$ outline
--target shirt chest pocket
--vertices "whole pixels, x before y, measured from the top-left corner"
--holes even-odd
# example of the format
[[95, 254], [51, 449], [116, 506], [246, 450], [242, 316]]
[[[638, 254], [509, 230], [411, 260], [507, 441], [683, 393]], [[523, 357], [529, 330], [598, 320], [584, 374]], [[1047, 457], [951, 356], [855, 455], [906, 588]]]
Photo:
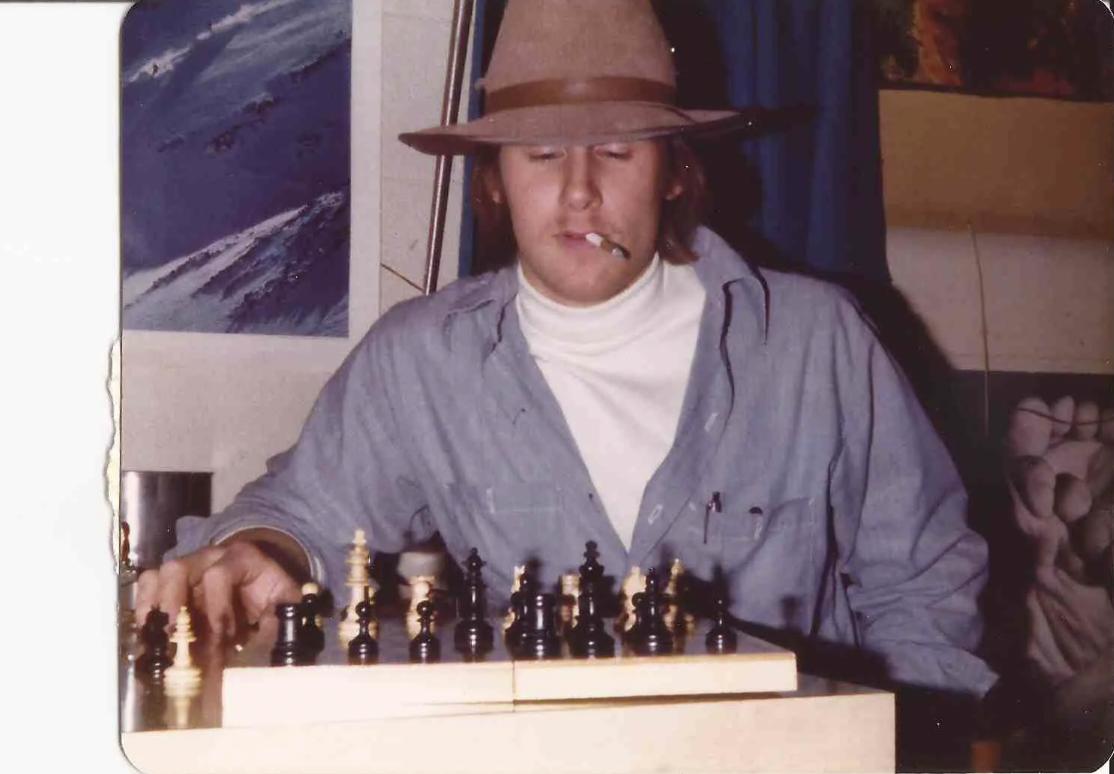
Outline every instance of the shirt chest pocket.
[[819, 498], [801, 497], [774, 502], [758, 499], [748, 501], [744, 495], [740, 495], [735, 503], [723, 503], [720, 513], [710, 512], [709, 518], [715, 520], [716, 530], [709, 530], [728, 543], [753, 543], [777, 536], [790, 536], [805, 537], [814, 531], [820, 522], [819, 516], [823, 507]]

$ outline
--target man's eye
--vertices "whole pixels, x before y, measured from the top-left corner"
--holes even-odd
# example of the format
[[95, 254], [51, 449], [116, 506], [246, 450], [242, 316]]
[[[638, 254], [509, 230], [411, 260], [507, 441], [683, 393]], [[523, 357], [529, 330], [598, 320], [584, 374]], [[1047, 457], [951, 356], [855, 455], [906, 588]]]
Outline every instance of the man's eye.
[[631, 154], [631, 149], [627, 146], [600, 146], [597, 150], [597, 154], [609, 159], [618, 159], [622, 160], [630, 158]]
[[560, 154], [559, 150], [556, 149], [540, 148], [529, 151], [528, 158], [532, 161], [547, 161], [559, 158]]

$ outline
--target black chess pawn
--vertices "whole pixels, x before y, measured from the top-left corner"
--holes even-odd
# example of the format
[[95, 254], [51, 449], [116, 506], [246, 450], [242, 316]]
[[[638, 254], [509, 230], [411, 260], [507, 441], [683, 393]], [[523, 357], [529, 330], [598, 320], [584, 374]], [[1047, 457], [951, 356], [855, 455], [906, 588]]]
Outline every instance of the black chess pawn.
[[519, 636], [517, 648], [513, 652], [517, 658], [537, 660], [559, 658], [561, 654], [561, 640], [556, 626], [555, 599], [553, 594], [535, 591], [525, 607], [525, 614]]
[[454, 644], [458, 652], [463, 653], [468, 661], [480, 658], [493, 648], [494, 630], [485, 617], [486, 611], [485, 586], [482, 576], [483, 561], [479, 556], [477, 548], [473, 548], [464, 563], [466, 574], [463, 591], [458, 600], [458, 614], [459, 620], [454, 631]]
[[511, 608], [515, 617], [504, 633], [505, 642], [508, 650], [512, 654], [516, 652], [529, 614], [529, 609], [536, 593], [536, 584], [531, 570], [528, 566], [523, 572], [519, 580], [519, 589], [511, 595]]
[[169, 616], [156, 606], [151, 609], [146, 616], [140, 635], [144, 650], [136, 662], [136, 668], [138, 673], [157, 680], [162, 678], [165, 671], [173, 662], [169, 652], [169, 637], [166, 631], [166, 627], [169, 622]]
[[303, 647], [302, 660], [311, 664], [325, 647], [325, 635], [318, 623], [318, 616], [320, 612], [321, 599], [314, 587], [310, 587], [303, 595], [299, 608], [300, 624], [300, 641]]
[[668, 655], [674, 651], [673, 635], [664, 623], [662, 615], [664, 611], [664, 597], [654, 568], [650, 568], [646, 575], [646, 590], [635, 595], [633, 600], [635, 608], [636, 622], [628, 633], [628, 643], [636, 655]]
[[587, 589], [582, 589], [578, 599], [578, 615], [577, 622], [570, 633], [568, 639], [570, 654], [579, 658], [588, 658], [611, 657], [615, 655], [615, 639], [607, 632], [607, 628], [598, 606], [594, 584], [590, 584]]
[[370, 599], [369, 589], [365, 585], [364, 592], [364, 599], [355, 606], [355, 612], [359, 629], [358, 634], [348, 643], [348, 650], [349, 662], [357, 664], [366, 664], [375, 662], [378, 657], [378, 642], [370, 635], [370, 626], [373, 616], [373, 604]]
[[706, 649], [708, 653], [716, 655], [737, 652], [737, 635], [728, 622], [728, 605], [725, 593], [719, 592], [715, 598], [714, 621], [705, 638]]
[[579, 568], [580, 577], [582, 582], [590, 580], [598, 582], [602, 580], [603, 576], [604, 568], [598, 561], [599, 557], [598, 544], [594, 541], [587, 541], [585, 545], [586, 549], [584, 553], [585, 561]]
[[276, 603], [275, 608], [275, 613], [278, 620], [278, 630], [275, 644], [271, 651], [270, 657], [272, 666], [292, 666], [301, 664], [304, 660], [303, 645], [301, 641], [301, 617], [298, 603]]
[[432, 663], [440, 660], [440, 642], [431, 630], [434, 607], [428, 600], [424, 600], [417, 605], [416, 611], [419, 617], [419, 631], [409, 645], [409, 657], [411, 662], [422, 663]]
[[598, 599], [604, 568], [598, 562], [598, 551], [595, 541], [590, 541], [586, 544], [585, 561], [579, 568], [580, 581], [579, 586], [577, 622], [570, 632], [568, 638], [570, 654], [578, 658], [609, 657], [615, 654], [615, 639], [607, 633]]

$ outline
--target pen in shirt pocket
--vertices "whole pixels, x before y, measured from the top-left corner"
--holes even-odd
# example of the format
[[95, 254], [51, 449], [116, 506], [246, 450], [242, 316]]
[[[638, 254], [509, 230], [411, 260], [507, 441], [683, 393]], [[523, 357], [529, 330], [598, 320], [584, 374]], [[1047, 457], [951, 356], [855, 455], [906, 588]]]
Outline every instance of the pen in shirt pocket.
[[708, 537], [708, 531], [710, 516], [711, 512], [722, 513], [722, 504], [721, 493], [718, 491], [714, 491], [705, 506], [704, 522], [703, 527], [703, 542], [707, 545]]

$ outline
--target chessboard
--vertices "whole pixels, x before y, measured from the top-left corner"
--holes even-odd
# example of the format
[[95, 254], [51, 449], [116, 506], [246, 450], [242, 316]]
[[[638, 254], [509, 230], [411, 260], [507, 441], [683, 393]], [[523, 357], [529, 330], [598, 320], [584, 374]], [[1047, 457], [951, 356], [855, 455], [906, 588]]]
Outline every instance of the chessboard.
[[[574, 750], [549, 750], [542, 761], [520, 761], [509, 767], [481, 757], [502, 747], [531, 757], [547, 732], [590, 746], [595, 763], [610, 770], [732, 770], [746, 759], [745, 768], [893, 768], [893, 706], [890, 694], [798, 674], [794, 653], [741, 632], [730, 621], [722, 594], [699, 616], [682, 606], [683, 567], [675, 562], [661, 578], [654, 568], [628, 573], [612, 606], [598, 593], [602, 572], [590, 543], [579, 572], [544, 585], [525, 566], [517, 569], [508, 607], [488, 606], [479, 555], [469, 556], [463, 586], [450, 596], [438, 592], [429, 578], [411, 578], [408, 605], [379, 605], [367, 575], [366, 547], [358, 533], [350, 555], [349, 596], [340, 607], [324, 607], [317, 586], [307, 584], [301, 603], [278, 605], [248, 638], [231, 646], [197, 641], [186, 608], [178, 611], [172, 628], [165, 613], [155, 610], [135, 634], [121, 670], [122, 744], [131, 761], [145, 771], [296, 771], [305, 769], [386, 771], [575, 770], [584, 768]], [[350, 759], [331, 746], [327, 766], [309, 753], [347, 731], [368, 734], [379, 757]], [[807, 743], [784, 747], [789, 727], [809, 729]], [[632, 749], [615, 733], [650, 735]], [[406, 755], [420, 747], [424, 763], [412, 769]], [[439, 746], [453, 738], [458, 750]]]
[[272, 666], [271, 659], [273, 628], [269, 627], [245, 649], [231, 656], [222, 673], [222, 723], [226, 726], [279, 725], [304, 722], [335, 722], [418, 715], [551, 709], [561, 703], [658, 697], [738, 695], [796, 690], [798, 682], [794, 653], [740, 633], [736, 652], [709, 655], [702, 642], [711, 626], [698, 626], [687, 636], [678, 636], [672, 654], [654, 656], [636, 655], [627, 647], [620, 647], [612, 657], [573, 658], [564, 640], [557, 655], [543, 659], [520, 659], [511, 654], [504, 637], [495, 637], [491, 651], [478, 659], [451, 647], [453, 629], [458, 622], [449, 618], [437, 626], [433, 636], [443, 641], [441, 658], [434, 662], [413, 661], [408, 654], [413, 639], [404, 620], [392, 619], [378, 622], [378, 657], [374, 663], [361, 664], [351, 659], [341, 638], [330, 635], [313, 662], [295, 666]]

